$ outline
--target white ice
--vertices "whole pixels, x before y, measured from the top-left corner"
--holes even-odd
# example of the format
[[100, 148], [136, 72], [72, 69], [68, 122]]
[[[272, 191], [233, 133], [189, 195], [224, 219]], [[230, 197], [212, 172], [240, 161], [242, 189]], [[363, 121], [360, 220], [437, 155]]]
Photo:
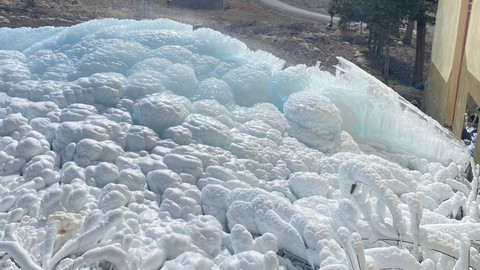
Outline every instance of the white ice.
[[462, 145], [437, 123], [352, 63], [340, 58], [337, 75], [333, 75], [317, 67], [296, 66], [287, 68], [284, 61], [267, 52], [250, 50], [242, 42], [207, 28], [193, 30], [192, 26], [168, 20], [137, 21], [107, 19], [88, 22], [66, 28], [0, 28], [0, 242], [0, 264], [2, 269], [253, 269], [376, 269], [403, 267], [407, 269], [463, 269], [467, 266], [480, 267], [478, 250], [480, 212], [478, 198], [478, 168], [474, 167], [472, 184], [468, 182], [464, 173], [468, 161]]

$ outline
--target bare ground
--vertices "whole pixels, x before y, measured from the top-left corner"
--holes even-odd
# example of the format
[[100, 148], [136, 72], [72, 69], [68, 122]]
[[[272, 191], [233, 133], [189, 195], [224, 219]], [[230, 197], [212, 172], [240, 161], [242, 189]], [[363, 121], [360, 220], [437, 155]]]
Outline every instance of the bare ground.
[[[369, 57], [366, 43], [358, 31], [353, 30], [346, 34], [322, 24], [293, 18], [266, 9], [254, 0], [231, 0], [229, 10], [195, 10], [170, 7], [162, 0], [37, 0], [34, 8], [26, 9], [24, 0], [0, 0], [0, 27], [30, 27], [53, 26], [68, 26], [89, 20], [103, 18], [136, 19], [143, 19], [166, 18], [198, 26], [209, 27], [239, 39], [247, 44], [253, 50], [259, 49], [268, 51], [287, 61], [287, 65], [303, 64], [314, 65], [319, 61], [327, 70], [334, 71], [333, 66], [337, 63], [336, 56], [341, 56], [357, 64], [381, 80], [381, 63]], [[392, 48], [390, 86], [396, 90], [408, 100], [418, 104], [421, 102], [421, 92], [409, 87], [412, 78], [415, 49], [413, 45], [407, 46], [399, 43]], [[328, 0], [283, 0], [293, 5], [318, 12], [325, 12], [328, 5]]]

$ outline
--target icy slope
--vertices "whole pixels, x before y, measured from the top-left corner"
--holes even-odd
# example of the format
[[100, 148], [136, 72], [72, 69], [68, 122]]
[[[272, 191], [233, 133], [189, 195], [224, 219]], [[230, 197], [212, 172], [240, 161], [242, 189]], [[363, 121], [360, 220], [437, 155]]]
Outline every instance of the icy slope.
[[[470, 254], [473, 267], [480, 263], [480, 256], [467, 244], [475, 235], [461, 234], [462, 242], [451, 238], [443, 244], [427, 241], [433, 237], [444, 238], [457, 228], [478, 229], [478, 208], [475, 185], [467, 184], [462, 174], [465, 156], [462, 147], [434, 122], [352, 64], [341, 59], [339, 75], [334, 76], [315, 67], [299, 66], [284, 68], [284, 61], [266, 52], [250, 50], [241, 42], [209, 29], [200, 29], [168, 20], [136, 21], [106, 19], [88, 22], [68, 28], [0, 29], [0, 258], [3, 269], [104, 269], [113, 265], [118, 269], [178, 269], [183, 266], [201, 269], [292, 269], [316, 267], [323, 269], [376, 269], [384, 266], [433, 269], [436, 263], [451, 269], [456, 261], [447, 256], [461, 257], [456, 266], [465, 263], [464, 254]], [[424, 252], [422, 266], [418, 260], [421, 245], [447, 253]]]

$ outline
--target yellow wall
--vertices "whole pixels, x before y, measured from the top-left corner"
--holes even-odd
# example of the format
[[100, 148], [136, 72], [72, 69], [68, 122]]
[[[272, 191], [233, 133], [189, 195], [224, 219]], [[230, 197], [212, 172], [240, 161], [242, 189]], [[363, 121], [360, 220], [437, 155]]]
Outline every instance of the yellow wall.
[[[468, 33], [466, 47], [467, 66], [468, 70], [480, 81], [480, 0], [475, 0], [473, 3]], [[480, 91], [480, 89], [476, 90]]]
[[423, 98], [422, 103], [422, 110], [426, 112], [429, 116], [438, 121], [440, 124], [445, 125], [444, 118], [445, 120], [445, 111], [447, 100], [447, 92], [451, 81], [445, 81], [437, 67], [432, 63], [431, 63], [429, 67], [427, 80], [426, 87]]
[[432, 58], [430, 68], [427, 79], [426, 88], [422, 105], [425, 112], [441, 124], [448, 127], [454, 126], [454, 121], [456, 104], [460, 74], [460, 70], [462, 63], [463, 52], [466, 30], [466, 25], [468, 10], [468, 4], [469, 0], [440, 0], [436, 20], [436, 24], [432, 49]]
[[[469, 0], [440, 0], [437, 15], [436, 26], [432, 49], [432, 61], [429, 71], [424, 98], [424, 107], [426, 112], [442, 124], [451, 128], [456, 136], [460, 137], [464, 124], [464, 114], [467, 109], [467, 103], [470, 96], [476, 104], [480, 106], [480, 0], [473, 0], [467, 31], [468, 5]], [[480, 139], [476, 140], [475, 162], [480, 163]]]
[[456, 0], [443, 0], [439, 1], [432, 47], [432, 62], [436, 67], [445, 81], [449, 80], [451, 73], [454, 58], [456, 43], [455, 41], [457, 36], [462, 1]]
[[[465, 81], [462, 77], [461, 84], [461, 91], [468, 91], [469, 95], [473, 98], [478, 105], [480, 105], [480, 0], [473, 1], [471, 16], [470, 20], [468, 33], [466, 47], [466, 65], [468, 72], [472, 76], [466, 76]], [[475, 147], [476, 151], [474, 157], [476, 163], [480, 163], [480, 139], [477, 139]]]
[[[467, 109], [467, 101], [469, 96], [472, 97], [476, 104], [480, 106], [480, 81], [478, 77], [474, 76], [471, 70], [466, 67], [471, 66], [471, 62], [472, 60], [465, 55], [464, 60], [462, 67], [461, 74], [460, 83], [458, 91], [458, 96], [455, 108], [455, 117], [454, 121], [453, 130], [454, 134], [458, 137], [460, 137], [464, 124], [464, 115]], [[477, 61], [477, 66], [479, 64]]]
[[[465, 53], [462, 64], [458, 92], [458, 96], [455, 108], [455, 116], [453, 128], [455, 135], [460, 136], [464, 123], [463, 115], [467, 109], [467, 103], [468, 97], [471, 97], [477, 105], [480, 105], [480, 0], [474, 0], [473, 3], [470, 18], [465, 47]], [[475, 147], [474, 159], [476, 163], [480, 163], [480, 141], [478, 138]]]

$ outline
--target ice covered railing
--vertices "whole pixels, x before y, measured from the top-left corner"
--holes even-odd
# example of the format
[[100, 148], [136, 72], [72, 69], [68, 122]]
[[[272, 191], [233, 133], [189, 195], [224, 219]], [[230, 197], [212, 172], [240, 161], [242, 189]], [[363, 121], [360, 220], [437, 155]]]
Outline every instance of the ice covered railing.
[[[252, 52], [241, 42], [209, 29], [200, 29], [168, 20], [140, 21], [106, 19], [88, 22], [67, 28], [0, 29], [0, 236], [0, 265], [5, 269], [177, 269], [185, 267], [208, 269], [376, 269], [389, 268], [424, 269], [477, 267], [480, 261], [476, 246], [479, 231], [478, 169], [474, 165], [473, 182], [465, 181], [463, 163], [448, 162], [461, 160], [461, 148], [440, 129], [427, 137], [417, 136], [437, 126], [404, 102], [352, 65], [341, 60], [344, 73], [334, 76], [315, 67], [299, 66], [284, 68], [284, 61], [266, 52]], [[397, 126], [384, 130], [376, 113], [386, 114]], [[425, 153], [408, 148], [417, 139], [434, 149]], [[413, 125], [418, 133], [403, 124], [414, 115]]]

